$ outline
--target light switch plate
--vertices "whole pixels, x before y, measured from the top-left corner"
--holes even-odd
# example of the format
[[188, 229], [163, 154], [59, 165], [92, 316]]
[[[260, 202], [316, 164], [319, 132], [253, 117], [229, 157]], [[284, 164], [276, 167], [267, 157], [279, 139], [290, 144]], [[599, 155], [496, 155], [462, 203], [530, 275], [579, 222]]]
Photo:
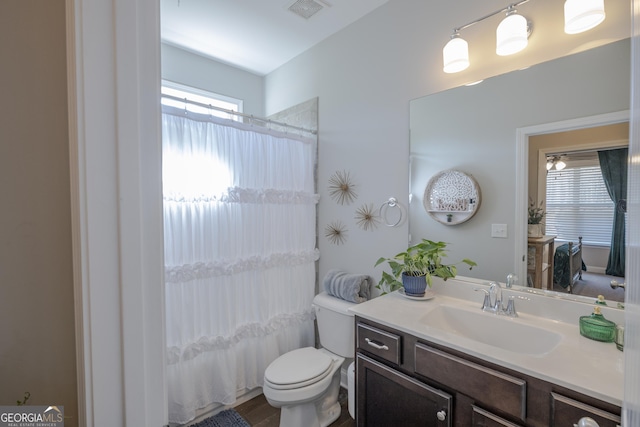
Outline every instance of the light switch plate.
[[491, 235], [491, 237], [496, 238], [507, 238], [508, 234], [507, 233], [507, 224], [492, 224]]

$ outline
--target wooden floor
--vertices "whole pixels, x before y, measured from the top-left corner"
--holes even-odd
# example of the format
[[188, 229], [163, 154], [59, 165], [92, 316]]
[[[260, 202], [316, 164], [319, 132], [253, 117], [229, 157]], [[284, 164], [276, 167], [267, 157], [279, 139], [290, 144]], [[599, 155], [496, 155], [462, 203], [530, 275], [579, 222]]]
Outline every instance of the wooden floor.
[[[269, 405], [264, 396], [262, 394], [234, 408], [252, 427], [278, 427], [280, 420], [280, 410]], [[330, 427], [355, 427], [355, 422], [350, 416], [348, 410], [348, 404], [347, 391], [341, 387], [339, 398], [342, 408], [340, 417]]]

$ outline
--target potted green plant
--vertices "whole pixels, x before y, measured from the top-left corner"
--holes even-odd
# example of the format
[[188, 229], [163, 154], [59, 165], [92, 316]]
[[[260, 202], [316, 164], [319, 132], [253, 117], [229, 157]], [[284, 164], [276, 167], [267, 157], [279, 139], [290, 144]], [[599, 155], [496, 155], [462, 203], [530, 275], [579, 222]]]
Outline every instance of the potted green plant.
[[546, 214], [544, 207], [544, 200], [537, 204], [530, 198], [528, 209], [528, 236], [533, 237], [540, 237], [544, 235], [544, 227], [542, 222]]
[[391, 258], [380, 257], [377, 261], [375, 267], [387, 261], [392, 273], [383, 271], [381, 279], [376, 287], [385, 293], [404, 288], [407, 295], [418, 296], [424, 295], [427, 286], [431, 287], [433, 276], [445, 279], [456, 277], [457, 271], [457, 264], [463, 263], [468, 265], [470, 269], [478, 264], [466, 258], [456, 264], [444, 264], [442, 260], [446, 255], [446, 249], [447, 243], [424, 239], [419, 243], [410, 247]]

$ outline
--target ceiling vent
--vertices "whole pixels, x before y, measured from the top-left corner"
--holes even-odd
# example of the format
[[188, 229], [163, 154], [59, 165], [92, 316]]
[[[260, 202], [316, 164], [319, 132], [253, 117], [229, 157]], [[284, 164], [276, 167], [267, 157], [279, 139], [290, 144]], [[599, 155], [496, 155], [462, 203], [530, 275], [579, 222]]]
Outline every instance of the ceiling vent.
[[305, 19], [308, 19], [324, 8], [330, 5], [326, 4], [326, 3], [314, 0], [297, 0], [289, 6], [288, 10], [301, 17]]

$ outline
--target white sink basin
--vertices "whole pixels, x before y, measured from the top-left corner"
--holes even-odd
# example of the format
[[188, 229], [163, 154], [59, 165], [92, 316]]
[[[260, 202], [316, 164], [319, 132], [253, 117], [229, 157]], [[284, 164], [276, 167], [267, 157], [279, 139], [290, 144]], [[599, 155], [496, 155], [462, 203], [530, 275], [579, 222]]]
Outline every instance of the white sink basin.
[[474, 341], [518, 353], [532, 355], [542, 355], [551, 351], [560, 343], [562, 335], [546, 329], [526, 324], [520, 320], [490, 313], [483, 312], [478, 308], [477, 312], [462, 308], [446, 305], [440, 305], [422, 317], [420, 321], [429, 327], [470, 339]]

